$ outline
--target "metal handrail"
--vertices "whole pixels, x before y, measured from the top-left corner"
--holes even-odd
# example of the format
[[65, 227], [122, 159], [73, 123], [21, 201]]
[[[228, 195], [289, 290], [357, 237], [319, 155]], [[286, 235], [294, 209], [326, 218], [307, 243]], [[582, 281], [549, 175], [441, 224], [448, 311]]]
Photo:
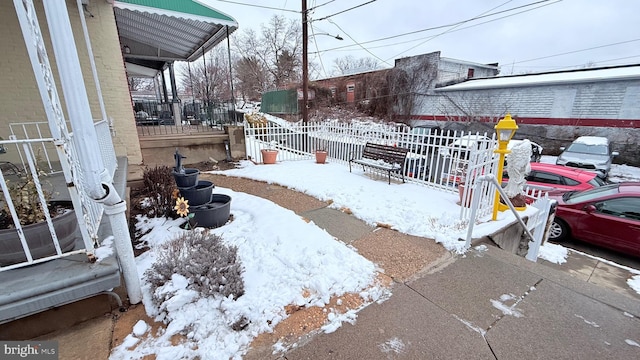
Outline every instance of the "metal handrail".
[[[535, 241], [533, 234], [531, 233], [504, 191], [494, 175], [490, 174], [477, 177], [474, 186], [474, 190], [477, 190], [479, 186], [482, 182], [488, 182], [496, 188], [502, 198], [515, 216], [518, 222], [523, 228], [528, 237], [533, 241]], [[473, 196], [471, 206], [471, 212], [470, 219], [475, 219], [478, 206], [479, 196], [480, 191], [473, 191]], [[471, 246], [471, 242], [474, 224], [473, 221], [470, 221], [467, 232], [465, 248], [469, 248]]]

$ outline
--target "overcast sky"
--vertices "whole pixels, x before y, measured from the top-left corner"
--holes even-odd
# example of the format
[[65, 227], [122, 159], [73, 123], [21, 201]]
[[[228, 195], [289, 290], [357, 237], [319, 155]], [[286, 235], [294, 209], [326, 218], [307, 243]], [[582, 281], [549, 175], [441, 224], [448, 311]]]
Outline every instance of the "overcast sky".
[[[441, 56], [478, 63], [499, 63], [502, 74], [581, 68], [586, 65], [605, 66], [640, 63], [640, 1], [636, 0], [375, 0], [307, 0], [313, 29], [308, 30], [310, 34], [328, 33], [342, 37], [342, 41], [323, 35], [312, 37], [309, 43], [309, 59], [323, 66], [328, 75], [331, 71], [334, 59], [348, 55], [375, 58], [385, 67], [393, 67], [394, 59], [441, 50]], [[199, 0], [236, 19], [239, 24], [239, 32], [249, 27], [257, 30], [275, 14], [301, 21], [301, 0]], [[316, 58], [319, 51], [323, 61]]]

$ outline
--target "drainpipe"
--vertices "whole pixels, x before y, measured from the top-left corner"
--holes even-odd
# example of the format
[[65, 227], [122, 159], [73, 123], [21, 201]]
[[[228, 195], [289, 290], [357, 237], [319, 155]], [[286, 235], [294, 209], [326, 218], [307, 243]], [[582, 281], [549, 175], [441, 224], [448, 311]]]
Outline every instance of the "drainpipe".
[[112, 183], [103, 183], [102, 186], [106, 193], [105, 197], [96, 201], [104, 205], [105, 212], [110, 222], [116, 250], [126, 287], [130, 304], [136, 304], [142, 301], [142, 293], [130, 237], [126, 215], [126, 203], [118, 194]]
[[65, 100], [68, 114], [71, 122], [80, 165], [85, 173], [85, 183], [89, 197], [95, 201], [104, 204], [105, 211], [111, 223], [113, 235], [115, 239], [116, 249], [126, 286], [130, 304], [141, 303], [142, 295], [131, 244], [125, 212], [127, 204], [120, 197], [111, 183], [102, 183], [103, 175], [106, 171], [101, 157], [95, 145], [99, 141], [93, 124], [91, 111], [76, 47], [65, 0], [50, 0], [43, 2], [45, 12]]

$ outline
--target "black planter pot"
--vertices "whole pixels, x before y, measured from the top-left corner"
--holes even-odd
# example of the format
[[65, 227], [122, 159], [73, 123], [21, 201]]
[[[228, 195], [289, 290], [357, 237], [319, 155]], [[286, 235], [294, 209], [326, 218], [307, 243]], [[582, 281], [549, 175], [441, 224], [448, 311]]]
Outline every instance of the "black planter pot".
[[196, 185], [191, 187], [179, 187], [180, 194], [187, 200], [190, 207], [205, 204], [211, 200], [211, 196], [214, 186], [214, 184], [210, 181], [202, 180], [198, 181]]
[[196, 186], [199, 173], [199, 170], [194, 168], [185, 168], [183, 173], [177, 172], [174, 167], [173, 174], [177, 187], [182, 188], [187, 188], [191, 187]]
[[194, 226], [197, 226], [209, 228], [214, 228], [222, 226], [228, 221], [230, 214], [230, 207], [231, 197], [223, 194], [213, 194], [210, 201], [208, 203], [190, 208], [191, 212], [195, 214], [190, 223]]
[[[56, 251], [48, 226], [46, 222], [39, 223], [23, 226], [22, 229], [26, 239], [32, 256], [34, 260], [48, 256], [55, 255]], [[2, 229], [0, 232], [0, 265], [5, 266], [21, 262], [27, 261], [20, 239], [15, 229]], [[78, 227], [77, 219], [74, 211], [69, 211], [64, 214], [52, 218], [53, 224], [62, 252], [66, 252], [74, 249], [76, 238], [76, 231]]]

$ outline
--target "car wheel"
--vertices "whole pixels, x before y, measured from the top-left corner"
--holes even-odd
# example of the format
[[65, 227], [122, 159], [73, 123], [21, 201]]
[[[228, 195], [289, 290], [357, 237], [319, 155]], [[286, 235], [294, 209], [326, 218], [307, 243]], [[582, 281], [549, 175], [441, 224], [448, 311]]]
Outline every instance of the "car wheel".
[[570, 230], [568, 226], [565, 221], [556, 217], [550, 227], [549, 232], [549, 240], [556, 241], [562, 241], [566, 239], [569, 235]]

